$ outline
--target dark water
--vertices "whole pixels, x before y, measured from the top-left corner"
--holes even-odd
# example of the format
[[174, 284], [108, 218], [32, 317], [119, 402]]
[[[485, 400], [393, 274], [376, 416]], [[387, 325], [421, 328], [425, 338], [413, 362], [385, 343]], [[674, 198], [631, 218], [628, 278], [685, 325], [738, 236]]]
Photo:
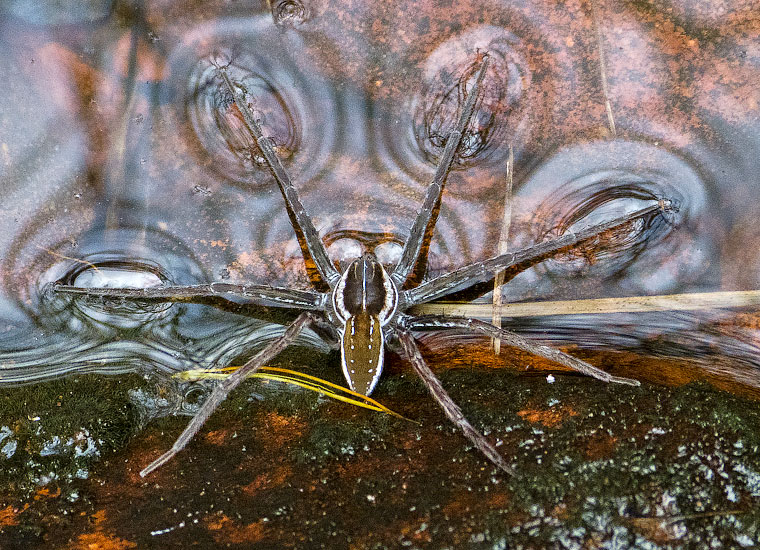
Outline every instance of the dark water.
[[[446, 188], [424, 275], [428, 278], [497, 253], [510, 146], [514, 153], [514, 193], [509, 249], [521, 248], [566, 230], [636, 210], [653, 198], [670, 198], [679, 210], [645, 228], [638, 227], [595, 249], [552, 259], [520, 275], [503, 288], [507, 301], [610, 297], [760, 289], [760, 181], [760, 56], [757, 9], [751, 2], [713, 10], [693, 3], [659, 9], [639, 2], [598, 9], [599, 41], [590, 5], [557, 6], [553, 3], [465, 2], [450, 6], [383, 3], [273, 2], [271, 6], [233, 2], [58, 2], [45, 6], [19, 0], [0, 5], [0, 278], [0, 384], [40, 382], [74, 374], [135, 372], [168, 385], [169, 401], [183, 403], [188, 387], [167, 382], [170, 374], [191, 368], [228, 365], [282, 332], [278, 319], [244, 310], [188, 304], [153, 304], [61, 297], [50, 290], [60, 279], [84, 286], [146, 286], [224, 281], [309, 288], [311, 281], [279, 192], [232, 107], [216, 68], [226, 66], [274, 143], [334, 261], [342, 263], [370, 249], [385, 263], [395, 263], [483, 51], [491, 58], [480, 99]], [[760, 388], [757, 321], [752, 311], [696, 311], [512, 320], [510, 327], [553, 343], [635, 352], [640, 357], [687, 359], [696, 378], [715, 378], [748, 394]], [[149, 416], [176, 410], [151, 398], [136, 397]], [[301, 338], [317, 354], [329, 351], [314, 334]], [[427, 347], [444, 346], [461, 336], [425, 339]], [[604, 108], [608, 97], [614, 128]]]

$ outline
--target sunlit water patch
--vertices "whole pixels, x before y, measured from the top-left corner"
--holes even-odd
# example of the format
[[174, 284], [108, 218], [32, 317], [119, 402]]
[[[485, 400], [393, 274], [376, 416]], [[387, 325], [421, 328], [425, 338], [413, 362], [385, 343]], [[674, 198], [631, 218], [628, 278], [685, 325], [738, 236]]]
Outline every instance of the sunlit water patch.
[[[149, 288], [165, 285], [168, 277], [156, 266], [132, 260], [114, 260], [93, 262], [87, 258], [83, 258], [81, 263], [72, 271], [55, 283], [87, 288]], [[159, 317], [171, 308], [171, 302], [160, 303], [98, 297], [90, 297], [86, 295], [74, 300], [76, 311], [75, 316], [82, 320], [99, 323], [108, 326], [121, 329], [129, 328], [133, 329], [151, 322]], [[55, 293], [55, 285], [49, 292]]]

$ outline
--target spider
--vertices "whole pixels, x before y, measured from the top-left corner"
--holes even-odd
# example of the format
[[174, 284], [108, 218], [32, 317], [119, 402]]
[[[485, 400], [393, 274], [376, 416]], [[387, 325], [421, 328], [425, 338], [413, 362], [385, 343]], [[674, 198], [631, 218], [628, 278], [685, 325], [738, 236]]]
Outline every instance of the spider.
[[349, 388], [365, 395], [371, 394], [381, 377], [386, 346], [406, 358], [445, 414], [486, 458], [504, 472], [514, 474], [513, 469], [486, 438], [471, 425], [426, 363], [415, 341], [414, 331], [457, 329], [499, 338], [508, 345], [545, 358], [605, 382], [640, 385], [636, 380], [614, 376], [562, 351], [529, 341], [519, 335], [475, 319], [438, 316], [416, 316], [406, 313], [412, 306], [444, 298], [455, 293], [492, 280], [497, 273], [507, 270], [521, 271], [609, 232], [619, 230], [634, 221], [651, 219], [671, 209], [670, 201], [663, 199], [637, 211], [519, 250], [467, 265], [408, 289], [403, 288], [421, 254], [428, 232], [432, 232], [446, 179], [473, 112], [489, 61], [484, 54], [455, 127], [449, 133], [432, 181], [427, 188], [422, 208], [415, 219], [397, 265], [387, 270], [371, 252], [352, 261], [342, 273], [331, 261], [315, 227], [300, 200], [297, 191], [237, 85], [231, 80], [225, 67], [218, 67], [218, 73], [258, 147], [282, 194], [296, 232], [300, 234], [321, 278], [330, 288], [327, 292], [246, 284], [242, 285], [217, 282], [198, 285], [142, 288], [92, 288], [57, 284], [56, 292], [134, 300], [185, 301], [228, 295], [245, 299], [254, 305], [302, 310], [281, 336], [271, 342], [231, 375], [217, 385], [170, 449], [142, 470], [139, 474], [144, 477], [170, 460], [189, 443], [212, 413], [241, 382], [289, 346], [303, 329], [312, 328], [340, 346], [342, 370]]

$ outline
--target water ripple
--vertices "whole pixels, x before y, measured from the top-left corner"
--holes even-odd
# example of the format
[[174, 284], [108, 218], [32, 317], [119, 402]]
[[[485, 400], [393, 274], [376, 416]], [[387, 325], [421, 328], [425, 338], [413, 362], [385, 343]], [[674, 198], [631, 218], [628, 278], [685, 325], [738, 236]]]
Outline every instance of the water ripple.
[[531, 85], [532, 76], [528, 64], [523, 56], [523, 46], [519, 38], [505, 28], [486, 25], [471, 29], [440, 44], [427, 58], [422, 68], [422, 84], [398, 115], [409, 118], [400, 125], [389, 117], [375, 117], [375, 133], [378, 138], [379, 155], [390, 171], [404, 171], [412, 181], [425, 181], [429, 178], [421, 176], [430, 172], [442, 153], [448, 133], [456, 123], [470, 85], [479, 66], [478, 56], [488, 52], [490, 62], [471, 121], [463, 136], [454, 170], [466, 170], [476, 164], [503, 165], [508, 151], [507, 143], [522, 143], [529, 140], [528, 114], [530, 107], [527, 91]]
[[[232, 110], [233, 101], [218, 72], [219, 68], [226, 68], [231, 79], [244, 95], [265, 133], [274, 143], [276, 152], [293, 177], [309, 180], [325, 165], [335, 137], [336, 102], [332, 90], [316, 71], [304, 72], [289, 52], [297, 52], [299, 44], [288, 41], [291, 36], [280, 33], [262, 16], [249, 25], [237, 20], [224, 21], [218, 26], [198, 29], [174, 54], [171, 63], [176, 74], [185, 75], [185, 113], [192, 131], [187, 137], [192, 151], [197, 152], [201, 163], [219, 176], [237, 183], [259, 186], [270, 185], [270, 175], [263, 158], [244, 125], [237, 109]], [[200, 58], [196, 57], [198, 48], [202, 52]]]
[[672, 292], [703, 276], [709, 264], [706, 260], [715, 246], [705, 228], [704, 216], [709, 206], [709, 192], [697, 166], [687, 158], [650, 143], [625, 140], [580, 143], [557, 151], [528, 177], [519, 190], [519, 202], [523, 223], [517, 222], [515, 247], [547, 239], [570, 229], [601, 222], [633, 211], [659, 199], [670, 199], [678, 209], [678, 213], [656, 218], [650, 225], [636, 224], [624, 231], [541, 264], [529, 284], [539, 284], [539, 272], [547, 291], [552, 280], [571, 279], [583, 276], [590, 281], [615, 277], [618, 288], [645, 294]]

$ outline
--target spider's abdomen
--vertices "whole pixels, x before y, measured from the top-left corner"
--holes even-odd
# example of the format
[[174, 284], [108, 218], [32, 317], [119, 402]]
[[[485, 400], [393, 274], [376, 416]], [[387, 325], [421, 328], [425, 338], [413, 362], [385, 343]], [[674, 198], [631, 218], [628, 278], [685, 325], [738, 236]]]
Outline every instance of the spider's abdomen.
[[383, 326], [390, 322], [396, 310], [398, 299], [398, 291], [385, 270], [374, 255], [366, 254], [352, 262], [342, 275], [333, 292], [333, 304], [336, 314], [344, 324], [343, 328], [340, 332], [342, 369], [350, 389], [369, 396], [379, 379], [383, 364], [384, 341]]
[[350, 388], [354, 391], [367, 395], [371, 393], [378, 381], [382, 370], [384, 354], [384, 340], [382, 328], [378, 317], [367, 313], [362, 313], [350, 317], [346, 322], [341, 339], [341, 360], [343, 372]]

